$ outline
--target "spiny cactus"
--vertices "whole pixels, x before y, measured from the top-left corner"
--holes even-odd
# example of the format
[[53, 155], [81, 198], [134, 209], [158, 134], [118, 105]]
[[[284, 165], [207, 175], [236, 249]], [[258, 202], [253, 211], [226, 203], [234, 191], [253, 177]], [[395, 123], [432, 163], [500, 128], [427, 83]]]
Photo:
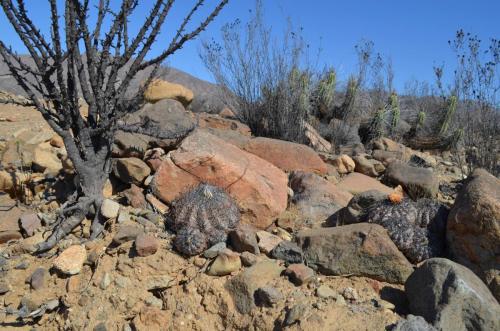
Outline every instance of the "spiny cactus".
[[207, 184], [201, 184], [185, 194], [174, 202], [169, 226], [177, 233], [174, 243], [175, 248], [184, 255], [191, 256], [199, 254], [214, 244], [226, 241], [228, 232], [237, 227], [240, 220], [240, 212], [238, 207], [234, 201], [223, 189]]
[[351, 76], [348, 81], [347, 88], [345, 96], [344, 101], [341, 107], [341, 114], [342, 118], [346, 118], [346, 117], [354, 112], [354, 108], [357, 95], [358, 91], [358, 83], [357, 79], [353, 76]]
[[420, 111], [417, 116], [416, 128], [422, 128], [424, 126], [426, 118], [426, 113], [424, 111]]
[[457, 107], [457, 99], [455, 95], [453, 95], [449, 98], [448, 105], [445, 115], [441, 124], [441, 126], [439, 134], [444, 136], [447, 132], [451, 123]]
[[385, 126], [385, 119], [386, 113], [385, 109], [381, 108], [375, 114], [371, 121], [369, 130], [371, 139], [375, 139], [379, 138], [383, 136], [385, 132], [384, 128]]
[[396, 93], [392, 93], [389, 99], [389, 105], [391, 112], [392, 117], [391, 124], [391, 132], [393, 133], [399, 123], [400, 119], [400, 111], [398, 99]]
[[316, 105], [316, 111], [323, 116], [327, 116], [331, 110], [333, 106], [334, 102], [334, 96], [336, 85], [336, 73], [334, 69], [330, 69], [320, 80], [317, 85], [316, 89], [314, 92], [315, 101]]

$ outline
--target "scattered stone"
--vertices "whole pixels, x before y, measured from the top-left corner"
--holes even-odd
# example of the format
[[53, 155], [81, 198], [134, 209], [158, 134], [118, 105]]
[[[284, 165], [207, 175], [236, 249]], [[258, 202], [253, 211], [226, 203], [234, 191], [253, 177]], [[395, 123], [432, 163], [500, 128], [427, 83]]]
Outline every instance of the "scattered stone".
[[138, 186], [142, 185], [144, 179], [150, 175], [151, 171], [149, 167], [145, 162], [140, 159], [136, 158], [122, 158], [118, 159], [115, 159], [113, 165], [113, 174], [118, 178], [125, 183], [138, 185]]
[[159, 245], [158, 241], [154, 236], [147, 234], [141, 233], [136, 237], [135, 242], [135, 248], [139, 256], [144, 257], [152, 255], [156, 253], [159, 247]]
[[139, 235], [143, 233], [143, 231], [140, 227], [140, 226], [134, 223], [130, 222], [125, 222], [127, 223], [120, 224], [116, 233], [113, 238], [113, 243], [118, 246], [126, 242], [135, 240]]
[[208, 249], [203, 253], [203, 257], [210, 259], [217, 257], [219, 253], [226, 249], [226, 244], [225, 242], [221, 242], [214, 245]]
[[285, 274], [289, 277], [290, 281], [296, 285], [296, 286], [300, 286], [308, 283], [315, 278], [315, 271], [303, 264], [292, 264], [285, 270]]
[[104, 199], [102, 204], [101, 207], [101, 213], [105, 218], [110, 219], [118, 217], [119, 212], [120, 208], [120, 204], [115, 201], [108, 199]]
[[353, 172], [355, 168], [355, 163], [352, 159], [352, 158], [345, 154], [344, 154], [332, 159], [329, 158], [326, 162], [334, 166], [339, 174], [347, 174]]
[[303, 254], [301, 248], [294, 243], [289, 241], [282, 241], [271, 251], [270, 256], [273, 258], [285, 261], [288, 264], [297, 264], [303, 263]]
[[296, 171], [313, 172], [311, 173], [327, 174], [327, 169], [326, 164], [322, 161], [318, 154], [311, 148], [305, 145], [295, 143], [287, 141], [262, 137], [258, 137], [250, 140], [248, 144], [243, 148], [248, 152], [253, 154], [271, 163], [281, 169], [287, 172]]
[[29, 266], [29, 262], [27, 261], [23, 261], [21, 262], [14, 267], [14, 269], [19, 270], [24, 270], [28, 269]]
[[44, 268], [42, 268], [41, 267], [36, 269], [30, 277], [29, 282], [33, 290], [39, 290], [45, 287], [47, 282], [48, 274], [47, 270]]
[[239, 270], [241, 267], [241, 262], [240, 258], [238, 254], [228, 249], [223, 249], [225, 250], [220, 251], [217, 257], [211, 265], [208, 270], [207, 274], [214, 276], [224, 276], [230, 274], [235, 271]]
[[258, 288], [255, 292], [255, 302], [257, 306], [264, 306], [271, 307], [284, 299], [283, 296], [279, 290], [274, 287], [269, 286], [265, 286], [265, 287]]
[[294, 192], [294, 196], [292, 200], [300, 215], [308, 220], [315, 222], [323, 222], [341, 208], [346, 206], [352, 197], [350, 193], [340, 190], [337, 186], [325, 179], [315, 174], [300, 172], [294, 172], [290, 177], [290, 185]]
[[54, 135], [51, 139], [50, 141], [50, 145], [57, 148], [63, 148], [65, 146], [64, 143], [63, 138], [58, 135]]
[[276, 235], [285, 241], [291, 241], [293, 238], [291, 234], [285, 230], [279, 227], [277, 227], [272, 230], [272, 233]]
[[316, 290], [316, 295], [321, 298], [327, 299], [328, 298], [333, 298], [337, 296], [337, 293], [330, 287], [326, 285], [320, 285]]
[[74, 275], [79, 274], [83, 266], [83, 265], [87, 258], [87, 254], [84, 246], [80, 245], [71, 246], [65, 250], [54, 260], [53, 264], [54, 268], [65, 274], [70, 275]]
[[75, 293], [80, 291], [80, 279], [78, 276], [69, 277], [66, 283], [66, 291], [69, 293]]
[[400, 184], [412, 199], [425, 198], [434, 198], [437, 196], [439, 185], [439, 181], [432, 169], [415, 167], [409, 165], [398, 161], [391, 163], [387, 168], [383, 179], [390, 184], [395, 186]]
[[378, 224], [387, 229], [389, 236], [403, 254], [407, 257], [409, 261], [415, 264], [427, 259], [434, 257], [440, 257], [444, 255], [446, 246], [446, 226], [448, 215], [448, 208], [444, 205], [436, 201], [428, 199], [421, 199], [415, 202], [409, 199], [407, 199], [398, 204], [394, 204], [388, 201], [382, 201], [368, 207], [365, 221]]
[[168, 325], [170, 320], [168, 312], [155, 307], [151, 307], [145, 306], [134, 318], [132, 321], [132, 324], [135, 330], [146, 330], [157, 331], [164, 330], [166, 325]]
[[284, 323], [283, 322], [284, 326], [289, 326], [297, 322], [299, 322], [304, 318], [308, 311], [308, 307], [305, 303], [300, 303], [295, 305], [290, 309], [286, 312]]
[[127, 200], [128, 204], [134, 208], [138, 208], [143, 209], [147, 208], [147, 203], [143, 193], [143, 190], [139, 187], [134, 184], [131, 184], [131, 187], [120, 193], [120, 196], [122, 196]]
[[491, 289], [496, 299], [500, 302], [500, 266], [499, 262], [500, 250], [500, 180], [484, 170], [475, 170], [469, 180], [459, 193], [449, 214], [446, 233], [448, 246], [455, 261], [468, 267], [481, 277]]
[[297, 242], [304, 252], [304, 258], [308, 266], [318, 270], [325, 275], [341, 275], [350, 274], [368, 277], [383, 281], [394, 283], [403, 283], [413, 270], [412, 266], [391, 240], [382, 226], [374, 224], [360, 223], [332, 228], [324, 228], [300, 231], [297, 235]]
[[283, 268], [271, 260], [259, 262], [228, 281], [226, 287], [231, 295], [239, 312], [243, 314], [248, 314], [255, 306], [254, 297], [254, 293], [257, 289], [265, 286], [274, 279], [279, 277], [283, 269]]
[[266, 231], [257, 231], [256, 234], [259, 241], [258, 243], [260, 251], [261, 251], [266, 254], [269, 254], [277, 245], [283, 241], [280, 237], [274, 235]]
[[379, 161], [374, 159], [370, 159], [365, 155], [360, 155], [352, 157], [356, 165], [355, 167], [355, 171], [371, 177], [377, 177], [385, 171], [385, 166]]
[[415, 315], [422, 316], [440, 330], [500, 330], [500, 306], [484, 283], [470, 270], [463, 266], [443, 258], [434, 258], [425, 261], [408, 279], [405, 284], [405, 291], [408, 297], [410, 312]]
[[345, 300], [352, 303], [358, 301], [358, 297], [359, 297], [357, 292], [354, 288], [348, 287], [347, 287], [343, 289], [342, 294]]
[[147, 194], [146, 195], [146, 200], [148, 201], [155, 211], [157, 211], [161, 214], [164, 215], [168, 213], [169, 209], [169, 207], [158, 199], [153, 195], [149, 193]]
[[23, 238], [20, 232], [16, 231], [3, 231], [5, 232], [0, 232], [0, 244], [3, 244], [8, 242], [11, 241], [19, 240]]
[[237, 229], [234, 230], [229, 233], [229, 241], [231, 246], [235, 251], [239, 252], [243, 252], [247, 251], [256, 254], [260, 254], [260, 251], [257, 240], [256, 233], [257, 230], [252, 226], [248, 224], [240, 224]]
[[437, 329], [427, 322], [424, 318], [420, 316], [416, 316], [408, 314], [405, 319], [401, 319], [390, 331], [437, 331]]
[[171, 276], [165, 275], [159, 275], [157, 276], [150, 276], [146, 281], [146, 286], [149, 291], [153, 290], [164, 289], [170, 287], [173, 280]]
[[109, 286], [111, 284], [112, 280], [110, 273], [106, 272], [105, 272], [99, 284], [99, 286], [102, 290], [106, 290]]
[[36, 213], [24, 213], [20, 218], [20, 225], [21, 229], [26, 236], [29, 237], [33, 236], [35, 233], [42, 225], [40, 220]]
[[256, 264], [259, 260], [258, 256], [255, 255], [255, 254], [248, 252], [243, 252], [240, 254], [240, 258], [242, 262], [242, 264], [246, 267], [250, 267]]
[[11, 289], [10, 285], [3, 280], [0, 280], [0, 295], [3, 295], [9, 292]]

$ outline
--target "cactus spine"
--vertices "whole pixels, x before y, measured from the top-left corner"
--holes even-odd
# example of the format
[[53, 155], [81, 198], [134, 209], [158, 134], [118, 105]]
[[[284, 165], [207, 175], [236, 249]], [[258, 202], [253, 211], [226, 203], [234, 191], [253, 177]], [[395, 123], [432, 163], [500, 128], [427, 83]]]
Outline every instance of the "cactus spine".
[[455, 95], [452, 95], [449, 99], [448, 106], [443, 120], [441, 126], [439, 134], [441, 135], [445, 135], [446, 134], [448, 130], [456, 110], [457, 106], [457, 99]]
[[390, 97], [389, 99], [390, 108], [392, 116], [391, 127], [391, 133], [393, 133], [399, 123], [400, 119], [400, 111], [398, 99], [397, 94], [393, 92]]

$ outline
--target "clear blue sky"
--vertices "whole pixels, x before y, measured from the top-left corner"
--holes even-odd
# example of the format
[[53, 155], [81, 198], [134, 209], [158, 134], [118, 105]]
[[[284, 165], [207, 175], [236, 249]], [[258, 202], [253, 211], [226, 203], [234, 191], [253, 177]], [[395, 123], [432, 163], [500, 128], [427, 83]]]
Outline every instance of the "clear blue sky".
[[[311, 0], [307, 1], [295, 0], [264, 0], [266, 21], [277, 31], [282, 31], [289, 16], [296, 26], [304, 27], [304, 34], [312, 49], [322, 48], [320, 65], [334, 65], [342, 77], [355, 70], [356, 60], [353, 46], [362, 39], [368, 39], [374, 42], [376, 51], [392, 58], [395, 74], [395, 85], [400, 90], [404, 87], [404, 83], [412, 78], [433, 81], [433, 65], [444, 63], [447, 68], [452, 69], [455, 59], [447, 43], [458, 28], [479, 35], [484, 41], [491, 37], [500, 38], [500, 0]], [[203, 79], [213, 80], [198, 57], [199, 39], [187, 46], [169, 60], [169, 64]], [[200, 38], [218, 37], [221, 26], [238, 18], [245, 22], [249, 15], [249, 9], [253, 8], [253, 0], [232, 0], [217, 19]], [[45, 0], [24, 0], [44, 32], [48, 26], [48, 14]], [[1, 38], [21, 53], [25, 52], [18, 39], [6, 22], [6, 18], [0, 13]], [[165, 36], [174, 29], [179, 14], [186, 11], [192, 0], [179, 0], [172, 19], [165, 32]], [[137, 26], [148, 13], [146, 9], [152, 1], [142, 0], [132, 24]], [[207, 0], [206, 11], [216, 0]], [[158, 52], [161, 47], [161, 39], [153, 51]], [[111, 0], [116, 4], [119, 0]]]

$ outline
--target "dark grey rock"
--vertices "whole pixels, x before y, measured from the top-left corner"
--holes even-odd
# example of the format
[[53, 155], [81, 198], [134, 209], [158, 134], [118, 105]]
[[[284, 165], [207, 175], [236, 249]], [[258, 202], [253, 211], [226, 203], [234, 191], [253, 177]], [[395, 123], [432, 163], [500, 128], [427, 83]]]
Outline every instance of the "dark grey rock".
[[303, 254], [302, 249], [292, 242], [288, 241], [282, 241], [272, 250], [270, 254], [272, 258], [282, 260], [288, 264], [303, 263]]
[[226, 249], [226, 244], [225, 242], [221, 242], [214, 245], [208, 249], [203, 253], [203, 257], [209, 259], [217, 257], [218, 254], [225, 249]]
[[30, 281], [29, 282], [32, 288], [32, 289], [37, 290], [44, 288], [46, 285], [48, 274], [47, 270], [43, 268], [37, 268], [30, 277]]
[[437, 331], [437, 329], [427, 322], [423, 317], [419, 316], [415, 316], [410, 314], [406, 318], [399, 321], [390, 331]]
[[341, 209], [338, 213], [338, 225], [345, 225], [357, 223], [366, 222], [367, 220], [367, 214], [371, 207], [378, 203], [387, 199], [387, 194], [384, 193], [377, 190], [370, 190], [361, 193], [352, 198], [349, 202], [348, 206]]
[[390, 163], [387, 168], [384, 177], [386, 183], [394, 186], [401, 185], [412, 199], [425, 198], [434, 198], [437, 196], [439, 185], [439, 181], [433, 170], [429, 168], [414, 167], [402, 162], [396, 161]]
[[473, 331], [500, 330], [500, 306], [487, 287], [472, 271], [463, 266], [443, 258], [434, 258], [426, 261], [410, 276], [405, 284], [405, 290], [408, 298], [410, 313], [421, 316], [440, 330], [462, 330]]
[[284, 326], [289, 326], [297, 322], [300, 322], [301, 320], [306, 314], [308, 310], [308, 306], [304, 303], [300, 303], [295, 305], [290, 309], [286, 313], [284, 322]]
[[255, 302], [257, 306], [264, 306], [271, 307], [279, 302], [283, 300], [283, 296], [280, 291], [275, 288], [270, 286], [265, 286], [267, 287], [263, 287], [256, 290], [254, 295], [255, 297]]
[[229, 242], [232, 248], [237, 252], [249, 252], [255, 254], [260, 254], [260, 250], [258, 244], [256, 234], [256, 229], [251, 226], [247, 224], [241, 224], [238, 228], [234, 230], [229, 233]]
[[399, 204], [394, 204], [388, 201], [382, 201], [374, 205], [369, 206], [366, 216], [363, 220], [371, 223], [375, 223], [380, 225], [387, 229], [389, 235], [398, 248], [408, 259], [411, 263], [417, 263], [429, 258], [443, 256], [446, 245], [446, 226], [449, 209], [441, 203], [428, 199], [421, 199], [415, 202], [406, 198]]

